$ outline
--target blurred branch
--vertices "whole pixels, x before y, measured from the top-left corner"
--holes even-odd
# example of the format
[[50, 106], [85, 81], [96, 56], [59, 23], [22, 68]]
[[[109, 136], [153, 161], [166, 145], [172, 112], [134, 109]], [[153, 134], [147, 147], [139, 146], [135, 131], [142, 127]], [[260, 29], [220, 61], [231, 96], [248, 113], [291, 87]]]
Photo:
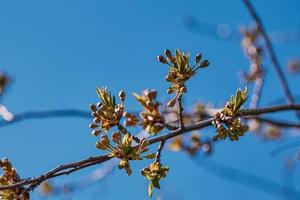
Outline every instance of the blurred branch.
[[300, 143], [300, 141], [292, 141], [294, 142], [290, 142], [282, 145], [272, 150], [270, 153], [271, 156], [275, 156], [281, 153], [282, 152], [283, 152], [292, 148], [294, 148], [299, 147]]
[[[32, 119], [38, 119], [57, 118], [72, 117], [85, 118], [90, 119], [91, 117], [90, 112], [78, 109], [59, 109], [57, 110], [53, 110], [35, 111], [31, 111], [13, 115], [12, 119], [9, 121], [4, 120], [0, 120], [0, 128], [15, 124], [24, 121]], [[252, 116], [247, 118], [254, 118], [263, 122], [269, 123], [270, 124], [277, 125], [282, 127], [299, 128], [299, 124], [296, 124], [288, 122], [282, 122], [282, 120], [277, 120]], [[176, 130], [179, 128], [176, 126], [174, 126], [169, 123], [165, 123], [165, 127], [170, 130]], [[182, 113], [183, 117], [189, 117], [194, 118], [192, 117], [196, 117], [199, 115], [196, 113]], [[165, 115], [173, 112], [164, 111], [163, 114]], [[207, 115], [203, 117], [207, 118], [206, 119], [211, 117], [213, 116]]]
[[298, 123], [294, 123], [286, 122], [282, 120], [276, 120], [263, 117], [252, 117], [250, 118], [255, 119], [261, 122], [263, 122], [269, 124], [274, 125], [278, 127], [287, 128], [300, 128], [300, 124]]
[[291, 199], [299, 199], [300, 197], [300, 191], [288, 186], [280, 184], [266, 178], [246, 172], [241, 170], [226, 166], [210, 160], [207, 159], [203, 162], [199, 162], [198, 160], [199, 166], [213, 174], [226, 180], [242, 184], [246, 186], [250, 187], [277, 197], [294, 197]]
[[[194, 16], [190, 15], [183, 17], [183, 26], [187, 29], [200, 35], [217, 40], [228, 41], [232, 42], [236, 42], [240, 41], [239, 30], [235, 30], [233, 27], [228, 24], [225, 23], [221, 24], [211, 24], [201, 21], [197, 20]], [[291, 43], [300, 42], [300, 32], [299, 28], [294, 30], [288, 30], [284, 31], [280, 30], [276, 31], [268, 32], [268, 34], [272, 42], [278, 44], [287, 43]]]
[[[250, 14], [256, 23], [257, 27], [261, 34], [265, 42], [267, 51], [269, 52], [270, 58], [278, 77], [282, 88], [285, 94], [287, 100], [289, 104], [294, 104], [295, 102], [294, 98], [290, 89], [279, 62], [270, 39], [265, 30], [265, 28], [260, 18], [249, 0], [242, 0], [244, 3]], [[300, 119], [300, 113], [296, 112], [298, 119]]]
[[91, 116], [90, 112], [85, 111], [77, 109], [60, 109], [58, 110], [54, 110], [34, 111], [30, 111], [19, 114], [13, 115], [13, 117], [12, 119], [8, 121], [3, 121], [5, 120], [0, 121], [0, 127], [8, 126], [16, 123], [31, 119], [44, 119], [49, 118], [66, 117], [70, 117], [91, 118]]

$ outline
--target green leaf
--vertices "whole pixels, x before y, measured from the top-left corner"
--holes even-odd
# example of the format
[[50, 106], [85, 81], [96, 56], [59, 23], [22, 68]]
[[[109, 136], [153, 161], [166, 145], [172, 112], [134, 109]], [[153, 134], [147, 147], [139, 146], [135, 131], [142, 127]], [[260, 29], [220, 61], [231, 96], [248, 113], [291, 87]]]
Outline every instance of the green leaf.
[[177, 49], [176, 50], [176, 58], [178, 66], [178, 69], [180, 73], [183, 73], [184, 67], [184, 60], [181, 52], [179, 48]]
[[150, 181], [148, 188], [148, 195], [151, 199], [153, 192], [153, 186], [151, 182]]
[[159, 179], [155, 179], [151, 180], [151, 182], [155, 188], [160, 189]]

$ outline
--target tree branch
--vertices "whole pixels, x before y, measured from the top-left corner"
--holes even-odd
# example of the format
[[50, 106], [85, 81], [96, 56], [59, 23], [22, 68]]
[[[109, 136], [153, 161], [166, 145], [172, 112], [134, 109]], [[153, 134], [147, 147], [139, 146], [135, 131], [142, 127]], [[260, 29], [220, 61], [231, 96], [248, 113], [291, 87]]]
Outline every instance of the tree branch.
[[[273, 65], [278, 77], [282, 88], [285, 94], [287, 100], [289, 104], [294, 104], [295, 102], [294, 98], [290, 89], [287, 82], [282, 69], [276, 55], [272, 44], [270, 39], [260, 18], [249, 0], [242, 0], [250, 14], [256, 23], [259, 31], [260, 31], [264, 40], [266, 45], [266, 49], [268, 50], [270, 57], [270, 59]], [[300, 119], [300, 113], [296, 112], [298, 118]]]
[[[66, 175], [82, 169], [91, 166], [102, 163], [112, 158], [108, 155], [103, 155], [101, 156], [89, 157], [89, 158], [79, 161], [67, 164], [61, 165], [37, 177], [33, 178], [29, 178], [25, 179], [18, 183], [12, 185], [6, 186], [1, 186], [0, 189], [1, 190], [15, 189], [27, 185], [29, 191], [34, 189], [36, 187], [42, 182], [48, 179], [63, 175]], [[210, 126], [214, 118], [210, 118], [205, 120], [201, 121], [189, 126], [185, 127], [185, 129], [179, 129], [168, 133], [164, 135], [155, 137], [149, 140], [149, 145], [159, 142], [165, 141], [176, 136], [189, 132], [193, 130], [198, 130]], [[294, 110], [300, 110], [300, 104], [295, 105], [282, 105], [271, 107], [262, 108], [245, 110], [240, 111], [235, 117], [244, 117], [263, 114], [283, 111]]]
[[184, 128], [183, 115], [183, 109], [182, 100], [182, 96], [181, 96], [179, 97], [178, 98], [178, 113], [179, 123], [179, 127], [180, 129], [184, 129], [185, 127]]
[[37, 111], [33, 111], [25, 112], [20, 114], [14, 115], [12, 120], [10, 121], [3, 121], [5, 120], [0, 121], [0, 127], [2, 127], [14, 124], [20, 122], [30, 119], [40, 119], [62, 117], [75, 117], [86, 118], [91, 119], [91, 113], [83, 110], [75, 109], [60, 109], [58, 110], [51, 110]]

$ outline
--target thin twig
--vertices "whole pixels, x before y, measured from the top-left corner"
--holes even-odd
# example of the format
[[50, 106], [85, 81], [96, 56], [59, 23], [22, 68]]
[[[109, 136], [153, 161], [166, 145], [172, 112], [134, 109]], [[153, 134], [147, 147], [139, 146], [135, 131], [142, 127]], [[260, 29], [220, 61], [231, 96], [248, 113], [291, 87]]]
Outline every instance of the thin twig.
[[160, 144], [157, 150], [156, 158], [156, 162], [160, 163], [161, 159], [161, 153], [164, 147], [166, 140], [162, 140], [160, 143]]
[[11, 121], [7, 121], [1, 120], [0, 123], [0, 127], [2, 127], [10, 125], [27, 120], [32, 119], [39, 119], [63, 117], [75, 117], [86, 118], [91, 119], [91, 113], [83, 110], [75, 109], [60, 109], [58, 110], [52, 110], [36, 111], [32, 111], [26, 112], [19, 114], [14, 115], [12, 120]]
[[[294, 98], [288, 84], [283, 72], [282, 67], [281, 67], [274, 50], [273, 46], [269, 37], [260, 18], [249, 0], [242, 0], [244, 3], [250, 14], [256, 23], [259, 31], [261, 33], [266, 45], [266, 49], [268, 50], [270, 57], [270, 59], [273, 65], [278, 77], [282, 88], [285, 94], [287, 100], [289, 104], [294, 104], [295, 102]], [[296, 112], [298, 118], [300, 119], [300, 113]]]
[[179, 124], [179, 128], [181, 129], [185, 129], [183, 119], [183, 109], [182, 100], [182, 96], [181, 96], [179, 97], [178, 98], [178, 112]]

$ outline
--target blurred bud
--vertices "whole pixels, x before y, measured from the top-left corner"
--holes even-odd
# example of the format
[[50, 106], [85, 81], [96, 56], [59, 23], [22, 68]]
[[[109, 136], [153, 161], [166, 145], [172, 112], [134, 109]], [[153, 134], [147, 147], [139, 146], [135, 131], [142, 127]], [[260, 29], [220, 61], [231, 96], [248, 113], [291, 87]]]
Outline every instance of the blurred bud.
[[94, 113], [95, 111], [96, 113], [97, 109], [96, 105], [92, 104], [90, 104], [89, 107]]
[[170, 94], [174, 93], [174, 90], [172, 88], [168, 88], [167, 91], [168, 94]]
[[119, 131], [117, 131], [113, 133], [112, 136], [112, 140], [117, 144], [121, 143], [121, 132]]
[[92, 135], [97, 136], [101, 133], [101, 130], [93, 130], [92, 133]]
[[122, 89], [119, 93], [119, 96], [122, 102], [123, 101], [124, 102], [125, 101], [125, 97], [126, 95], [124, 91]]
[[200, 62], [202, 58], [202, 54], [198, 53], [196, 56], [195, 61], [197, 63], [199, 63]]
[[159, 61], [164, 64], [168, 63], [167, 62], [165, 58], [166, 57], [164, 57], [161, 55], [160, 55], [157, 57], [158, 61]]
[[98, 127], [98, 125], [94, 123], [93, 123], [89, 125], [89, 128], [94, 129]]
[[176, 61], [174, 61], [174, 57], [172, 55], [171, 51], [168, 49], [166, 49], [164, 53], [172, 64], [173, 63]]
[[186, 86], [182, 86], [179, 91], [181, 93], [186, 93], [187, 91]]
[[152, 100], [156, 98], [157, 94], [156, 90], [152, 90], [148, 89], [144, 91], [144, 95], [148, 97], [150, 101], [151, 100]]
[[176, 103], [176, 100], [178, 99], [175, 98], [171, 100], [167, 103], [168, 108], [169, 107], [174, 107]]
[[200, 65], [201, 68], [204, 68], [209, 66], [209, 61], [208, 60], [204, 60]]

